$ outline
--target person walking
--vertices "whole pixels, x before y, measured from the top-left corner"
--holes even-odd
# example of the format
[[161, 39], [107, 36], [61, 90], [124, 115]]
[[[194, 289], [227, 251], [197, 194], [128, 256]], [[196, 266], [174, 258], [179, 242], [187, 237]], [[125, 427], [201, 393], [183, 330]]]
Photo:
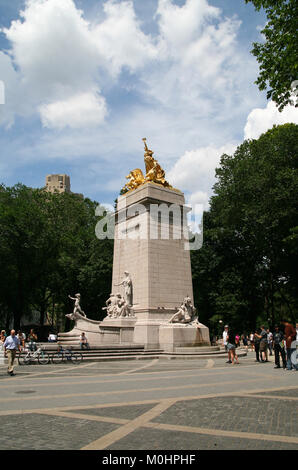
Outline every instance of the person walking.
[[284, 370], [286, 367], [286, 357], [285, 348], [283, 343], [284, 337], [283, 333], [280, 330], [278, 325], [275, 325], [273, 336], [273, 343], [275, 359], [275, 369], [280, 368], [280, 354], [281, 356]]
[[12, 376], [14, 376], [15, 375], [14, 370], [14, 362], [16, 355], [17, 348], [21, 353], [21, 349], [19, 340], [15, 334], [15, 330], [11, 330], [11, 334], [6, 339], [4, 343], [4, 348], [5, 354], [8, 358], [8, 368], [7, 373]]
[[223, 344], [225, 348], [225, 350], [228, 354], [228, 359], [227, 363], [231, 363], [230, 352], [228, 350], [227, 343], [228, 345], [227, 339], [229, 326], [227, 325], [225, 325], [222, 337], [223, 337]]
[[[294, 363], [293, 357], [296, 353], [296, 344], [295, 345], [296, 336], [296, 330], [293, 325], [288, 322], [290, 321], [284, 320], [281, 322], [284, 326], [284, 334], [286, 342], [287, 356], [287, 365], [286, 370], [298, 370], [297, 361], [296, 359]], [[293, 348], [292, 344], [292, 342], [295, 346]]]
[[232, 364], [234, 365], [234, 360], [236, 360], [236, 364], [239, 364], [238, 357], [236, 351], [236, 343], [235, 334], [233, 330], [229, 328], [227, 338], [227, 347], [230, 354], [230, 359]]

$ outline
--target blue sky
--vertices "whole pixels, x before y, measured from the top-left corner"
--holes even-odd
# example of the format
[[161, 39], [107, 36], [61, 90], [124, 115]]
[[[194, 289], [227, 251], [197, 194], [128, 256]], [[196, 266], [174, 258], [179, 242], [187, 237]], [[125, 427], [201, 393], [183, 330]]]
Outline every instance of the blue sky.
[[66, 173], [70, 175], [72, 190], [103, 203], [113, 203], [125, 181], [125, 177], [132, 168], [144, 168], [142, 138], [147, 137], [148, 144], [165, 170], [169, 183], [185, 192], [188, 202], [206, 209], [214, 181], [214, 171], [223, 152], [230, 153], [246, 138], [256, 138], [275, 123], [297, 122], [297, 110], [287, 108], [280, 114], [254, 84], [258, 74], [258, 65], [250, 52], [253, 41], [262, 41], [260, 31], [266, 20], [264, 13], [255, 11], [252, 5], [239, 0], [0, 0], [0, 80], [5, 84], [5, 104], [0, 104], [0, 181], [8, 186], [19, 182], [35, 187], [43, 187], [46, 173]]

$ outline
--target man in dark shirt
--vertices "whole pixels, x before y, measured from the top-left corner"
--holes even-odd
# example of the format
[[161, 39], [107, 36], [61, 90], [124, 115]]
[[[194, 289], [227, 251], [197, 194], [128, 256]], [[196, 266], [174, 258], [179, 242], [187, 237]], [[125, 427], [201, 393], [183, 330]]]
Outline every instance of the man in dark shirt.
[[267, 353], [268, 342], [267, 339], [267, 333], [264, 326], [262, 324], [261, 328], [261, 332], [260, 347], [260, 351], [261, 361], [264, 362], [268, 362]]
[[254, 336], [254, 342], [256, 357], [256, 362], [260, 362], [260, 346], [261, 334], [260, 336], [261, 331], [260, 329], [256, 329]]
[[276, 325], [275, 328], [273, 335], [273, 342], [275, 358], [275, 368], [280, 368], [280, 356], [281, 354], [283, 365], [283, 369], [287, 368], [286, 367], [286, 357], [285, 348], [283, 343], [284, 337], [283, 333], [280, 331], [278, 325]]

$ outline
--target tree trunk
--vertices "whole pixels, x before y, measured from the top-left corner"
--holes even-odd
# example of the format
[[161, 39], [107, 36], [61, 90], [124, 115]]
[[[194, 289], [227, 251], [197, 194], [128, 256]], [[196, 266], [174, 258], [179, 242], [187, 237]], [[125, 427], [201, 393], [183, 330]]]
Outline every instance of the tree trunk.
[[20, 329], [21, 317], [22, 316], [20, 311], [18, 310], [17, 310], [13, 312], [13, 327], [17, 333]]

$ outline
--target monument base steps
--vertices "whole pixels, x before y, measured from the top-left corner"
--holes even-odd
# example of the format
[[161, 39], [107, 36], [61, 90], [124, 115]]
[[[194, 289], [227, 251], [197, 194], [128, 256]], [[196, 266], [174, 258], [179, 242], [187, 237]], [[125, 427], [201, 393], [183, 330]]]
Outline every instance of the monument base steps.
[[[119, 346], [115, 345], [97, 346], [91, 346], [91, 350], [81, 350], [77, 343], [71, 347], [73, 351], [79, 351], [83, 354], [84, 361], [99, 361], [97, 362], [108, 361], [135, 360], [144, 360], [165, 359], [169, 360], [180, 359], [186, 360], [187, 359], [205, 360], [215, 358], [220, 358], [224, 359], [227, 353], [218, 346], [203, 347], [185, 347], [181, 348], [177, 347], [174, 352], [169, 352], [159, 349], [145, 349], [144, 345], [135, 345]], [[57, 343], [42, 343], [41, 345], [45, 351], [51, 355], [53, 353], [57, 350]], [[242, 357], [247, 355], [247, 351], [239, 349], [237, 352], [238, 357]], [[72, 345], [64, 345], [65, 348]]]

